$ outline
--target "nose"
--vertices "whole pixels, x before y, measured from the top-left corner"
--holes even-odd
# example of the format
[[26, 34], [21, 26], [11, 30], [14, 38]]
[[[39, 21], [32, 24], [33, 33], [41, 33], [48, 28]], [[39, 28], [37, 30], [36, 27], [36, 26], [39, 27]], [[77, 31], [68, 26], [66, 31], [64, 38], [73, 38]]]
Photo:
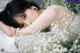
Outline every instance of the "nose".
[[32, 22], [27, 20], [24, 21], [24, 26], [30, 26], [28, 25], [32, 24]]

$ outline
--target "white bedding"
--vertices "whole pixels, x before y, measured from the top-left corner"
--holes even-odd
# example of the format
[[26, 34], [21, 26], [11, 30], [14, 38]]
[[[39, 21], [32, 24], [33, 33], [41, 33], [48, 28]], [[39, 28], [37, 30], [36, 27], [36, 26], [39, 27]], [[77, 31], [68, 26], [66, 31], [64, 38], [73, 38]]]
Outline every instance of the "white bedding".
[[0, 52], [2, 48], [3, 49], [4, 49], [5, 52], [18, 52], [18, 50], [15, 45], [14, 43], [15, 37], [10, 37], [7, 35], [0, 29]]

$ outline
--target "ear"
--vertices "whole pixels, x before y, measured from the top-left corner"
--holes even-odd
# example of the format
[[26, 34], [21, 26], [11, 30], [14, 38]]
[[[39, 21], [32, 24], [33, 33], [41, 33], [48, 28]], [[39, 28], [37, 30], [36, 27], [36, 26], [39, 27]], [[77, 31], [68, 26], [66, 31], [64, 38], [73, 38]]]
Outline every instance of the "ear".
[[33, 10], [38, 10], [37, 7], [33, 6], [30, 8]]

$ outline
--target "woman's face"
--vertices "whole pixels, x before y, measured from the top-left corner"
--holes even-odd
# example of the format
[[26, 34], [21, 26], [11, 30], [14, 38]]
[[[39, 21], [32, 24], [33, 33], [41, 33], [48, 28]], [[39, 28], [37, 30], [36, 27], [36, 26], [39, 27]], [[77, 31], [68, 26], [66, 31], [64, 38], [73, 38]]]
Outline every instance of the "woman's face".
[[39, 15], [40, 14], [39, 11], [32, 9], [27, 9], [24, 13], [18, 14], [15, 16], [15, 20], [19, 23], [24, 25], [25, 26], [23, 27], [28, 26], [35, 21], [35, 20]]

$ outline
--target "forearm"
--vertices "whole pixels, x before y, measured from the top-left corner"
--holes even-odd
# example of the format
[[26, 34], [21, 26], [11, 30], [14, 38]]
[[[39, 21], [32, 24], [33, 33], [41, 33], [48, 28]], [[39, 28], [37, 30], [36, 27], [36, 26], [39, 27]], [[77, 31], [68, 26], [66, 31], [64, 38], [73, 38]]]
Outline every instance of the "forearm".
[[16, 31], [16, 35], [21, 35], [19, 34], [27, 35], [31, 34], [33, 31], [29, 26], [28, 27], [20, 29], [18, 28]]

